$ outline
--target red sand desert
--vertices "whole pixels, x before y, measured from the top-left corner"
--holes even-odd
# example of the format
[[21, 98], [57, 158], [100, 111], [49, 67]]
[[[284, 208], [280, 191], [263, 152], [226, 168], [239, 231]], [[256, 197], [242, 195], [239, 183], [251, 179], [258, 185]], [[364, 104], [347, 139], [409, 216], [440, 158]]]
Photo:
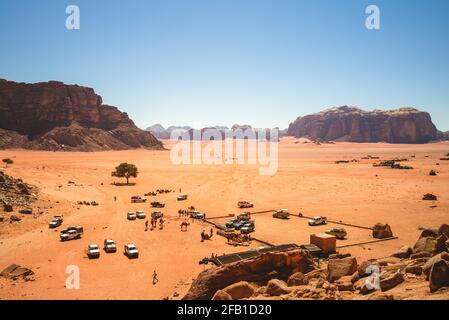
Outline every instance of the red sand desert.
[[[211, 225], [198, 221], [192, 222], [187, 232], [181, 232], [178, 210], [193, 205], [209, 218], [242, 212], [236, 205], [238, 200], [248, 200], [255, 204], [254, 211], [288, 208], [291, 213], [303, 213], [311, 216], [322, 215], [334, 220], [370, 227], [379, 222], [390, 224], [394, 234], [399, 239], [373, 244], [352, 246], [339, 251], [349, 252], [360, 260], [387, 256], [403, 245], [415, 243], [420, 233], [419, 227], [435, 227], [448, 222], [449, 202], [449, 161], [439, 161], [449, 150], [449, 142], [412, 145], [338, 143], [318, 145], [291, 138], [284, 138], [279, 144], [279, 170], [273, 177], [259, 175], [258, 167], [250, 165], [189, 165], [175, 166], [170, 161], [170, 152], [140, 150], [85, 153], [39, 152], [19, 150], [0, 151], [0, 158], [12, 158], [15, 163], [2, 171], [9, 175], [39, 187], [39, 199], [33, 205], [34, 211], [42, 210], [43, 214], [34, 216], [24, 216], [20, 223], [0, 223], [0, 270], [14, 263], [34, 270], [34, 281], [13, 281], [0, 278], [0, 299], [162, 299], [166, 297], [177, 300], [186, 293], [193, 279], [205, 268], [212, 268], [197, 263], [209, 255], [244, 251], [249, 248], [228, 246], [224, 237], [216, 235], [210, 241], [200, 242], [201, 230], [209, 231]], [[309, 227], [305, 218], [293, 217], [289, 220], [274, 220], [271, 213], [254, 215], [256, 226], [255, 237], [273, 244], [308, 243], [310, 234], [327, 230], [331, 226]], [[144, 210], [147, 216], [153, 211], [148, 204], [130, 204], [131, 195], [140, 195], [159, 188], [172, 189], [176, 192], [159, 195], [153, 198], [165, 202], [164, 212], [166, 221], [164, 230], [145, 231], [144, 220], [128, 221], [125, 214], [129, 211]], [[114, 167], [125, 161], [136, 165], [140, 171], [132, 186], [115, 186], [111, 183], [119, 179], [110, 176]], [[101, 253], [100, 259], [88, 260], [84, 251], [89, 243], [101, 245], [106, 237], [117, 241], [118, 252], [114, 254]], [[359, 160], [366, 155], [378, 156], [382, 159], [408, 158], [413, 170], [396, 170], [372, 165], [378, 160]], [[358, 243], [373, 240], [370, 230], [347, 227], [348, 239], [336, 242], [338, 246]], [[72, 225], [83, 225], [85, 234], [79, 241], [59, 242], [59, 229]], [[68, 265], [80, 266], [80, 290], [65, 289]], [[140, 250], [140, 259], [130, 260], [123, 255], [124, 243], [135, 243]], [[48, 223], [54, 215], [64, 214], [64, 225], [56, 230], [48, 229]], [[180, 187], [189, 197], [187, 201], [179, 203], [176, 199]], [[422, 196], [427, 193], [438, 195], [438, 201], [422, 201]], [[77, 201], [98, 201], [99, 207], [77, 205]], [[153, 271], [157, 271], [159, 282], [155, 285], [151, 284]], [[335, 160], [353, 160], [361, 161], [335, 165]], [[428, 176], [431, 169], [438, 171], [438, 176]], [[251, 247], [259, 247], [260, 243], [253, 241]], [[227, 219], [215, 219], [219, 222]]]

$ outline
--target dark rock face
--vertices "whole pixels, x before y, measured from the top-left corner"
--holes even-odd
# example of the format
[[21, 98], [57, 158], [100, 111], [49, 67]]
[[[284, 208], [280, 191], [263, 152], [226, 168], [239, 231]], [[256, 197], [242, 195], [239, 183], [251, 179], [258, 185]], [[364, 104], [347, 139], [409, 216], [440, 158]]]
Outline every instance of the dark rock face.
[[206, 300], [211, 299], [218, 290], [222, 290], [226, 287], [239, 281], [256, 282], [266, 282], [272, 279], [279, 278], [287, 280], [290, 275], [297, 272], [307, 273], [314, 269], [313, 262], [308, 254], [301, 250], [293, 250], [284, 252], [269, 252], [253, 258], [244, 260], [219, 267], [205, 270], [198, 277], [192, 284], [190, 289], [183, 300]]
[[288, 134], [297, 137], [307, 137], [327, 141], [372, 142], [405, 143], [425, 143], [437, 139], [437, 130], [431, 119], [429, 114], [413, 108], [401, 108], [397, 110], [385, 111], [376, 110], [371, 112], [367, 112], [355, 107], [342, 106], [337, 108], [328, 109], [319, 113], [297, 118], [288, 128]]
[[137, 128], [127, 114], [119, 111], [116, 107], [104, 105], [100, 96], [95, 93], [93, 89], [54, 81], [33, 84], [19, 83], [4, 80], [0, 80], [0, 148], [9, 148], [20, 147], [29, 149], [52, 150], [77, 150], [84, 151], [126, 149], [143, 147], [160, 149], [163, 145], [150, 133]]

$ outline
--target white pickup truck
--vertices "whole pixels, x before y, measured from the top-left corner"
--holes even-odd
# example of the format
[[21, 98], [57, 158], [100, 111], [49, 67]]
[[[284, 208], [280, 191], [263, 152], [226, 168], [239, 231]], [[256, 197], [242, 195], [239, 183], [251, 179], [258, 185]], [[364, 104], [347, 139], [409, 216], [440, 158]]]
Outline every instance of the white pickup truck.
[[60, 236], [60, 240], [63, 241], [67, 241], [72, 240], [79, 239], [82, 237], [83, 233], [83, 227], [79, 226], [77, 227], [70, 227], [66, 229], [61, 231]]
[[309, 226], [313, 226], [324, 225], [327, 223], [327, 218], [325, 217], [319, 216], [315, 216], [317, 217], [314, 217], [308, 221]]

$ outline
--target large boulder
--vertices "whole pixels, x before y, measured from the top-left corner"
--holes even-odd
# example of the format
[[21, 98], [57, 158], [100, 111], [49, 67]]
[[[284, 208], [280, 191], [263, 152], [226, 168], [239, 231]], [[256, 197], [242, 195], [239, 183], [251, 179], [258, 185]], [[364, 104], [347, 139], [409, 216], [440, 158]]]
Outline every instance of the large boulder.
[[443, 287], [449, 287], [449, 262], [445, 260], [441, 259], [437, 260], [432, 266], [429, 277], [429, 282], [430, 292], [434, 292]]
[[446, 245], [446, 243], [449, 239], [444, 232], [436, 239], [435, 245], [435, 249], [433, 251], [433, 255], [438, 254], [442, 252], [448, 252], [448, 248]]
[[244, 281], [256, 283], [265, 283], [274, 278], [283, 279], [287, 280], [290, 275], [297, 272], [307, 273], [314, 269], [313, 260], [307, 251], [296, 249], [285, 251], [269, 252], [252, 258], [243, 260], [219, 267], [208, 269], [200, 273], [198, 277], [193, 282], [188, 292], [183, 299], [186, 300], [206, 300], [211, 299], [215, 292], [235, 283], [240, 281]]
[[441, 260], [449, 261], [449, 253], [445, 252], [443, 252], [439, 254], [434, 256], [427, 261], [422, 268], [423, 273], [426, 277], [428, 280], [431, 270], [432, 266], [437, 262]]
[[241, 281], [239, 282], [231, 285], [221, 290], [224, 292], [228, 294], [232, 297], [233, 300], [239, 300], [253, 296], [255, 292], [255, 288], [252, 285], [245, 281]]
[[405, 259], [410, 257], [410, 256], [413, 252], [413, 248], [410, 246], [407, 245], [402, 247], [390, 256], [395, 257], [401, 259]]
[[390, 238], [393, 237], [393, 233], [390, 226], [387, 224], [385, 224], [377, 223], [373, 228], [372, 232], [373, 238], [380, 239]]
[[218, 290], [214, 295], [211, 300], [233, 300], [231, 296], [226, 292], [222, 290]]
[[380, 287], [382, 291], [387, 291], [393, 288], [402, 283], [405, 279], [403, 273], [399, 270], [393, 274], [389, 275], [384, 278], [381, 278], [380, 283]]
[[435, 195], [430, 193], [428, 193], [424, 195], [422, 199], [422, 200], [427, 201], [437, 201], [438, 199], [439, 198]]
[[[357, 271], [360, 278], [366, 277], [372, 274], [373, 271], [375, 266], [379, 266], [378, 265], [378, 262], [375, 260], [366, 260], [368, 261], [364, 261], [358, 266]], [[377, 270], [378, 267], [376, 267]]]
[[281, 295], [290, 293], [292, 291], [284, 281], [277, 279], [273, 279], [268, 282], [268, 283], [266, 287], [265, 294], [269, 295], [270, 296], [279, 296]]
[[308, 283], [308, 281], [305, 275], [301, 272], [297, 272], [295, 273], [289, 277], [287, 282], [288, 284], [288, 286], [296, 286], [307, 285]]
[[439, 227], [438, 231], [438, 235], [440, 235], [445, 234], [448, 238], [449, 236], [449, 224], [443, 224]]
[[3, 202], [3, 210], [6, 212], [13, 212], [13, 207], [10, 203], [6, 202]]
[[424, 238], [420, 238], [414, 245], [413, 249], [415, 253], [424, 252], [432, 253], [435, 248], [436, 240], [436, 239], [432, 237], [422, 237]]
[[339, 279], [344, 276], [348, 276], [353, 274], [357, 271], [357, 267], [358, 267], [356, 258], [352, 257], [340, 259], [333, 259], [329, 260], [327, 269], [328, 271], [328, 281], [333, 282]]
[[436, 238], [438, 235], [438, 230], [429, 228], [422, 230], [422, 232], [419, 238], [419, 239], [423, 238], [430, 237]]
[[394, 300], [394, 296], [390, 294], [385, 294], [387, 293], [377, 291], [369, 295], [368, 300], [381, 301], [389, 301]]
[[354, 285], [354, 287], [360, 294], [365, 295], [375, 292], [378, 288], [369, 281], [368, 280], [367, 278], [360, 278]]

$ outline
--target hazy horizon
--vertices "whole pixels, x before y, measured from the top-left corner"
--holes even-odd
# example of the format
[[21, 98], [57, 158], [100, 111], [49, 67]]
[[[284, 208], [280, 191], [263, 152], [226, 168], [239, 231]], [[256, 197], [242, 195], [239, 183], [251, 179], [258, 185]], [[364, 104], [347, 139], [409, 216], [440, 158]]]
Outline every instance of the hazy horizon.
[[[67, 30], [65, 26], [67, 2], [5, 0], [0, 3], [0, 35], [4, 41], [0, 53], [0, 78], [21, 82], [37, 82], [56, 80], [94, 88], [107, 104], [113, 105], [126, 112], [141, 129], [157, 123], [164, 125], [188, 125], [196, 127], [215, 125], [249, 124], [255, 127], [277, 127], [284, 129], [299, 116], [315, 113], [332, 106], [348, 105], [359, 106], [365, 110], [388, 109], [410, 106], [430, 113], [437, 129], [449, 131], [447, 111], [449, 96], [449, 21], [447, 17], [449, 2], [436, 0], [423, 2], [403, 0], [391, 1], [380, 0], [376, 1], [275, 0], [217, 1], [195, 0], [187, 1], [137, 0], [127, 3], [118, 0], [76, 1], [80, 9], [80, 30]], [[365, 27], [366, 7], [372, 3], [380, 8], [381, 30], [369, 30]]]

